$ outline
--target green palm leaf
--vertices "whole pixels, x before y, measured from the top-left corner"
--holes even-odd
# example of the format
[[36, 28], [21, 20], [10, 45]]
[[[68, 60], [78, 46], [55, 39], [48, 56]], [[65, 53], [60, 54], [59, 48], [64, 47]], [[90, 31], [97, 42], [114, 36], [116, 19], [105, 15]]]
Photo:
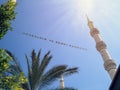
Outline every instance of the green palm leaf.
[[[60, 66], [56, 66], [46, 72], [41, 78], [39, 82], [39, 88], [41, 88], [51, 85], [55, 80], [59, 78], [61, 74], [63, 74], [65, 70], [67, 67], [67, 65], [58, 65]], [[40, 82], [41, 82], [41, 83], [40, 84]]]
[[68, 76], [73, 74], [78, 73], [78, 67], [73, 67], [75, 68], [70, 68], [66, 69], [64, 73], [63, 72], [63, 76]]
[[31, 61], [27, 59], [29, 58], [26, 56], [28, 67], [28, 74], [30, 87], [31, 89], [29, 90], [38, 90], [38, 89], [40, 90], [47, 87], [53, 83], [55, 81], [60, 78], [60, 74], [61, 75], [67, 76], [72, 74], [77, 73], [78, 68], [77, 67], [73, 68], [67, 68], [67, 65], [61, 65], [55, 66], [52, 68], [46, 71], [47, 67], [49, 64], [52, 58], [51, 54], [50, 56], [50, 51], [47, 52], [44, 56], [42, 60], [40, 60], [41, 49], [40, 51], [39, 49], [39, 51], [36, 55], [35, 50], [32, 50], [31, 57]]

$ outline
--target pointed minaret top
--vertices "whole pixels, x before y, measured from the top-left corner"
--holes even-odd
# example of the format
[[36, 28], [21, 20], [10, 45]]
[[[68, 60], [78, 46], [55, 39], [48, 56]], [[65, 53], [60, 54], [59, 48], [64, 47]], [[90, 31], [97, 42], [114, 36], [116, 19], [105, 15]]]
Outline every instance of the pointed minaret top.
[[88, 16], [86, 15], [88, 23], [89, 21], [90, 23], [90, 20]]
[[94, 28], [93, 22], [91, 21], [87, 15], [86, 15], [88, 23], [88, 25], [90, 29]]

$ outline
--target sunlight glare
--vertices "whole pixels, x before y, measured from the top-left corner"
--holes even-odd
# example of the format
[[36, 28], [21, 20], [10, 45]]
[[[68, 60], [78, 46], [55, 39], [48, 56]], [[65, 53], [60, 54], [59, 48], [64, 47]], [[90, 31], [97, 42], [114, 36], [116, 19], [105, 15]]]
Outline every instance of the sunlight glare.
[[94, 7], [94, 0], [77, 0], [76, 5], [78, 9], [82, 10], [82, 12], [86, 13], [84, 14], [88, 14], [92, 13], [92, 11]]
[[95, 0], [75, 0], [71, 1], [71, 5], [70, 3], [71, 7], [71, 12], [73, 15], [74, 16], [70, 19], [72, 19], [72, 23], [77, 26], [81, 26], [82, 29], [80, 30], [85, 30], [86, 20], [86, 16], [87, 14], [90, 18], [91, 14], [93, 14], [94, 9], [95, 5]]

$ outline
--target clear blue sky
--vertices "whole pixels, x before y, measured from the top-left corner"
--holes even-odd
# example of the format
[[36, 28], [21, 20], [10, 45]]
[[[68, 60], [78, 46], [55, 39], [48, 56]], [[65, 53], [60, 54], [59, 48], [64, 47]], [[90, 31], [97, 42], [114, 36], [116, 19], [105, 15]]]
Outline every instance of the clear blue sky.
[[[95, 43], [94, 39], [90, 36], [85, 15], [87, 14], [94, 23], [95, 27], [99, 29], [101, 33], [101, 35], [103, 39], [106, 43], [108, 47], [108, 50], [118, 66], [120, 62], [120, 44], [119, 40], [120, 36], [120, 24], [119, 26], [120, 20], [120, 4], [119, 6], [120, 1], [118, 0], [63, 0], [18, 0], [18, 4], [16, 10], [18, 14], [17, 13], [16, 19], [12, 24], [14, 31], [10, 32], [10, 30], [7, 34], [4, 38], [5, 39], [0, 40], [0, 48], [5, 48], [11, 51], [17, 58], [20, 61], [21, 65], [25, 72], [27, 72], [25, 57], [26, 53], [29, 57], [32, 51], [34, 48], [37, 52], [40, 48], [42, 51], [42, 56], [50, 49], [52, 56], [53, 54], [53, 58], [50, 64], [49, 68], [55, 65], [64, 64], [68, 64], [70, 68], [75, 66], [79, 67], [79, 73], [66, 78], [65, 79], [65, 86], [75, 87], [79, 90], [108, 90], [111, 80], [108, 74], [104, 69], [103, 65], [103, 61], [100, 55], [97, 51], [95, 47]], [[55, 44], [53, 44], [49, 42], [25, 36], [21, 34], [19, 34], [23, 32], [26, 32], [34, 34], [40, 36], [46, 37], [50, 39], [56, 40], [64, 42], [83, 47], [83, 48], [87, 48], [87, 51], [77, 49], [63, 46]], [[59, 86], [59, 81], [58, 81], [53, 85], [55, 86]], [[4, 2], [6, 2], [2, 0], [0, 0], [0, 4]]]

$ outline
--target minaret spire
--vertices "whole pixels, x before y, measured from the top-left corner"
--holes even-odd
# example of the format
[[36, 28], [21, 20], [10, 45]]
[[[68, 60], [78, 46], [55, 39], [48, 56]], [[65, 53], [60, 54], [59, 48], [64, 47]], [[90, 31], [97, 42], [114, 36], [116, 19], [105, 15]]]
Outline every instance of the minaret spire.
[[87, 15], [88, 25], [90, 29], [90, 33], [91, 35], [94, 39], [96, 43], [96, 48], [101, 55], [104, 62], [104, 66], [105, 70], [109, 73], [110, 76], [112, 80], [113, 79], [116, 71], [116, 64], [111, 57], [107, 49], [107, 45], [105, 43], [102, 39], [100, 35], [100, 33], [98, 29], [94, 27], [92, 20], [91, 22], [90, 19], [88, 17]]
[[91, 22], [88, 16], [86, 15], [88, 23], [89, 22]]
[[89, 19], [87, 15], [86, 15], [88, 23], [89, 28], [92, 30], [92, 28], [94, 28], [93, 22]]

